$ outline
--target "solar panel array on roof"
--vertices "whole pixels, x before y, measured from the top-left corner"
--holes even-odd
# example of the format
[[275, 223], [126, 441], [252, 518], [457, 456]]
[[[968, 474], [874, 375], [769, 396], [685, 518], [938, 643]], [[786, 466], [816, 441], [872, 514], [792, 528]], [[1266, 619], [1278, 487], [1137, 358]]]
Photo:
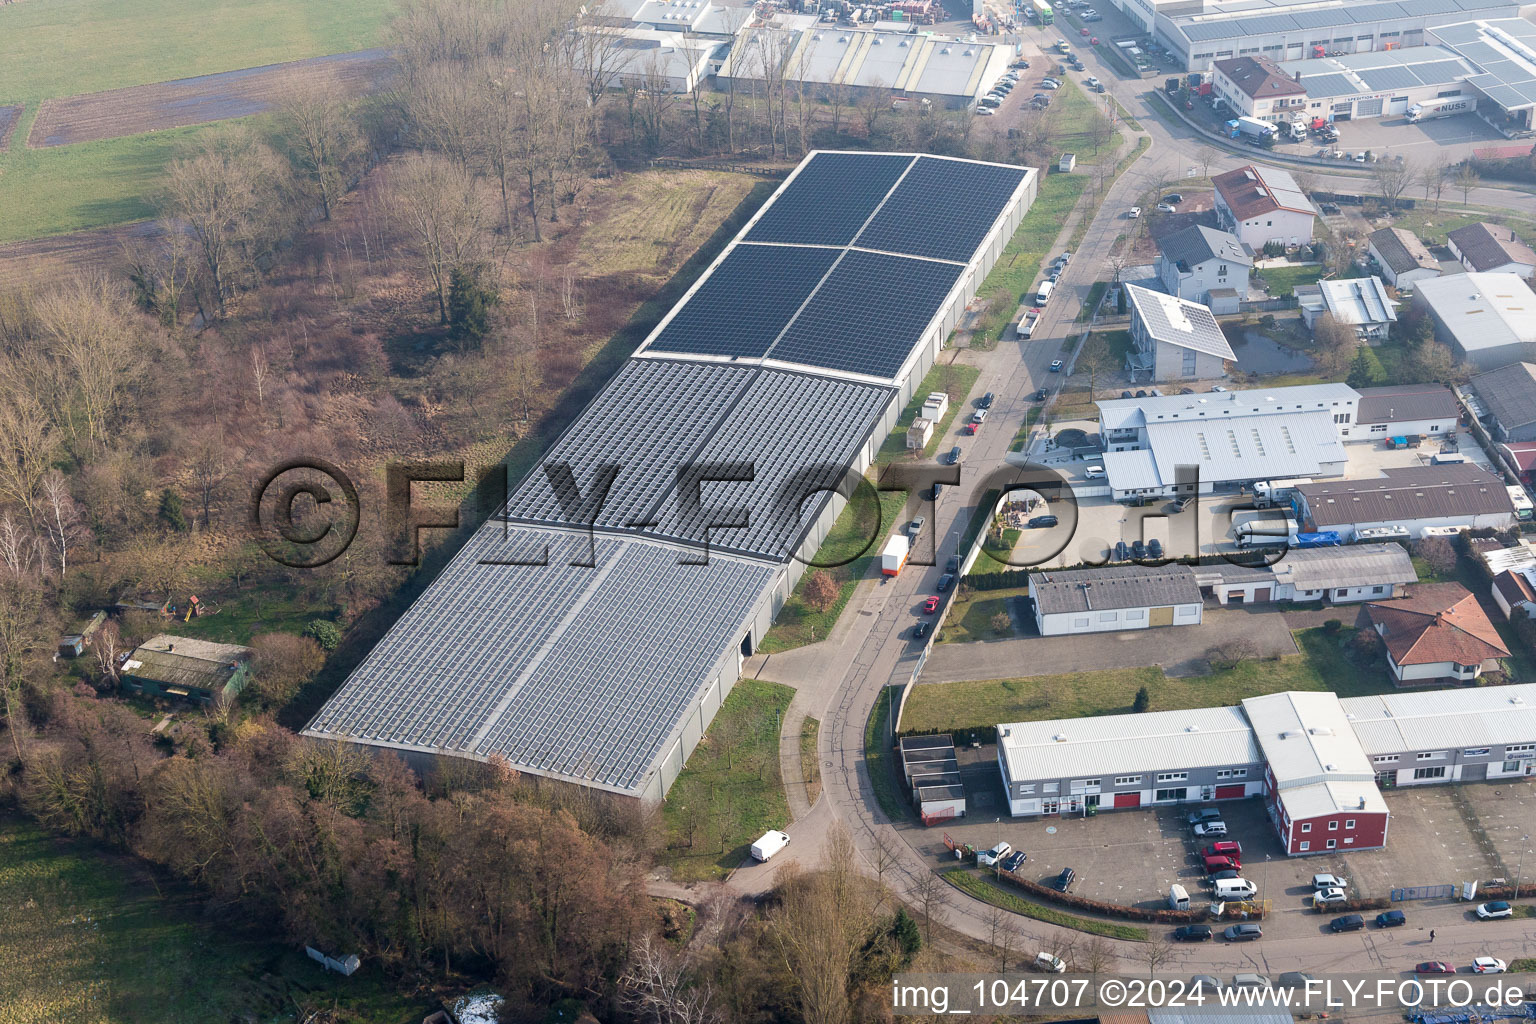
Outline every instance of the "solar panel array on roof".
[[762, 357], [794, 313], [809, 296], [837, 258], [841, 250], [744, 244], [736, 246], [708, 275], [648, 347], [661, 351], [741, 357]]
[[744, 237], [747, 241], [839, 246], [847, 246], [915, 158], [909, 155], [856, 153], [821, 153], [798, 172]]
[[[1454, 19], [1464, 13], [1517, 8], [1511, 0], [1383, 0], [1310, 10], [1287, 10], [1288, 4], [1271, 0], [1265, 6], [1274, 13], [1259, 14], [1251, 5], [1224, 4], [1215, 12], [1205, 9], [1186, 16], [1170, 15], [1173, 25], [1192, 42], [1197, 42], [1372, 24], [1390, 24], [1396, 21], [1444, 15]], [[1221, 17], [1230, 12], [1243, 13], [1244, 17]], [[1208, 20], [1186, 20], [1200, 17]]]
[[1304, 76], [1303, 82], [1309, 95], [1324, 97], [1347, 95], [1358, 91], [1351, 79], [1345, 74], [1334, 73], [1309, 76]]
[[896, 375], [958, 279], [963, 266], [853, 250], [847, 254], [768, 355], [771, 359], [883, 377]]
[[1405, 68], [1398, 67], [1394, 68], [1377, 68], [1358, 71], [1359, 76], [1372, 91], [1384, 91], [1411, 88], [1421, 84], [1418, 78]]
[[969, 260], [996, 220], [999, 213], [1027, 174], [1023, 167], [924, 157], [909, 171], [854, 242], [859, 247], [961, 262]]

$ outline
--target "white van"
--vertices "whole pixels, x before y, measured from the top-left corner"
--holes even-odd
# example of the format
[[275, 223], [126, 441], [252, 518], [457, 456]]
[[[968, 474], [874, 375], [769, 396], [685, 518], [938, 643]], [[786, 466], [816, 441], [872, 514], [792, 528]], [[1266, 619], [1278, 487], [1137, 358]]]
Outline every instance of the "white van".
[[1182, 885], [1174, 884], [1170, 886], [1168, 901], [1168, 908], [1174, 910], [1190, 910], [1190, 902], [1187, 890]]
[[1257, 892], [1256, 886], [1249, 880], [1240, 877], [1232, 879], [1217, 881], [1215, 888], [1215, 894], [1218, 900], [1227, 901], [1245, 901], [1251, 899]]
[[760, 862], [765, 862], [782, 850], [790, 843], [790, 836], [781, 831], [771, 830], [751, 845], [750, 851], [753, 858]]
[[1048, 280], [1041, 283], [1036, 295], [1036, 305], [1043, 306], [1048, 302], [1054, 290], [1055, 283]]

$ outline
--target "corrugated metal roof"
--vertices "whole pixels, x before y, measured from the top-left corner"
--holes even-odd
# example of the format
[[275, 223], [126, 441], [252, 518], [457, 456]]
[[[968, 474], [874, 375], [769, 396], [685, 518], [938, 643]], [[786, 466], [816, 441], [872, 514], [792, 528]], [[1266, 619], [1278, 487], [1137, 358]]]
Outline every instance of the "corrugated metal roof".
[[1294, 586], [1298, 590], [1328, 590], [1336, 588], [1410, 583], [1418, 581], [1411, 558], [1403, 546], [1393, 543], [1383, 543], [1331, 548], [1289, 549], [1281, 561], [1272, 566], [1277, 582]]
[[[1295, 822], [1340, 812], [1375, 813], [1388, 813], [1388, 807], [1374, 781], [1353, 781], [1315, 783], [1282, 790], [1279, 795], [1280, 801], [1291, 820]], [[1319, 846], [1324, 841], [1318, 838]]]
[[1331, 279], [1318, 282], [1318, 287], [1327, 310], [1336, 320], [1351, 326], [1371, 325], [1395, 322], [1397, 318], [1392, 300], [1388, 296], [1380, 278], [1372, 276], [1367, 278]]
[[1346, 698], [1340, 702], [1368, 755], [1376, 755], [1536, 742], [1536, 683], [1449, 690], [1392, 693], [1365, 697]]
[[1161, 480], [1172, 483], [1178, 466], [1197, 466], [1202, 480], [1231, 481], [1318, 475], [1325, 465], [1348, 461], [1330, 412], [1311, 410], [1272, 416], [1253, 416], [1148, 424], [1146, 430]]
[[1500, 427], [1507, 433], [1536, 421], [1536, 365], [1528, 362], [1517, 362], [1474, 376], [1469, 383]]
[[1188, 566], [1170, 564], [1160, 567], [1135, 565], [1115, 566], [1093, 569], [1036, 572], [1029, 576], [1030, 596], [1043, 614], [1164, 606], [1180, 604], [1200, 604], [1201, 596], [1192, 571]]
[[1321, 482], [1299, 486], [1298, 491], [1304, 498], [1308, 516], [1320, 530], [1365, 523], [1394, 522], [1501, 513], [1513, 514], [1514, 508], [1503, 481], [1473, 463], [1436, 466], [1432, 465], [1386, 469], [1381, 477]]
[[1112, 489], [1121, 491], [1162, 487], [1162, 482], [1154, 455], [1150, 450], [1139, 449], [1128, 451], [1102, 453], [1101, 459], [1106, 471], [1106, 477]]
[[1092, 777], [1171, 769], [1175, 770], [1261, 764], [1262, 756], [1242, 709], [1235, 706], [1007, 724], [998, 725], [998, 740], [1007, 765], [1009, 778], [1018, 781], [1072, 777]]
[[1330, 692], [1291, 691], [1244, 699], [1242, 705], [1252, 725], [1258, 743], [1280, 790], [1324, 782], [1371, 782], [1374, 778], [1374, 768], [1355, 737], [1337, 696]]
[[1341, 382], [1279, 388], [1259, 388], [1189, 395], [1168, 395], [1156, 397], [1100, 400], [1095, 402], [1103, 429], [1121, 429], [1144, 426], [1159, 421], [1222, 419], [1260, 415], [1289, 414], [1313, 409], [1327, 411], [1337, 404], [1355, 402], [1359, 393]]

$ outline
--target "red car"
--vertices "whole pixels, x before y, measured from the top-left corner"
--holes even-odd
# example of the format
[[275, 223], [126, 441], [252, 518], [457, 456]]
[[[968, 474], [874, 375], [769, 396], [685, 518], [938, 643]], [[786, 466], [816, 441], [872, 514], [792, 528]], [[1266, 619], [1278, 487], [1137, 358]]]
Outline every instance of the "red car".
[[936, 612], [940, 603], [940, 598], [937, 596], [931, 596], [925, 600], [922, 606], [924, 613], [931, 614]]
[[1080, 29], [1080, 35], [1087, 38], [1090, 34], [1089, 28], [1084, 27]]
[[1224, 856], [1208, 856], [1203, 859], [1207, 873], [1214, 873], [1219, 871], [1230, 870], [1241, 871], [1241, 862], [1233, 858]]
[[972, 436], [978, 433], [979, 428], [979, 424], [972, 422], [965, 425], [962, 429], [962, 434], [968, 436]]
[[1413, 971], [1419, 974], [1456, 974], [1456, 968], [1444, 961], [1428, 961], [1417, 964]]
[[1218, 841], [1206, 847], [1201, 855], [1208, 857], [1215, 856], [1227, 856], [1236, 859], [1240, 858], [1242, 851], [1240, 841]]

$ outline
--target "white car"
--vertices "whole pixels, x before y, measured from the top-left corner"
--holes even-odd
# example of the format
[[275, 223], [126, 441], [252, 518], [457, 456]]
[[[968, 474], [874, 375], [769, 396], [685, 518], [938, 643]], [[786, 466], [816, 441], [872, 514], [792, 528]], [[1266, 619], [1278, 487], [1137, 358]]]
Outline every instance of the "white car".
[[1491, 974], [1504, 973], [1508, 967], [1505, 962], [1495, 957], [1489, 956], [1476, 957], [1472, 964], [1473, 973], [1484, 974]]
[[1095, 89], [1100, 85], [1100, 81], [1094, 76], [1088, 76], [1085, 83], [1090, 87]]
[[1063, 959], [1047, 952], [1042, 951], [1038, 953], [1034, 961], [1035, 969], [1049, 973], [1064, 973], [1067, 966]]
[[977, 863], [982, 866], [992, 866], [996, 864], [1013, 851], [1010, 843], [1004, 841], [989, 850], [982, 851], [977, 854]]
[[1096, 465], [1085, 468], [1085, 478], [1092, 480], [1103, 479], [1105, 476], [1104, 466]]
[[982, 106], [977, 108], [975, 112], [978, 116], [994, 116], [997, 111], [989, 107]]
[[1508, 901], [1495, 901], [1481, 904], [1475, 910], [1477, 917], [1485, 920], [1512, 917], [1514, 908]]
[[1331, 887], [1318, 890], [1313, 897], [1314, 905], [1324, 905], [1347, 902], [1348, 898], [1345, 888]]
[[1127, 215], [1129, 219], [1139, 219], [1142, 212], [1142, 208], [1138, 206], [1134, 206], [1129, 209]]
[[1044, 90], [1053, 91], [1060, 88], [1060, 83], [1053, 79], [1046, 79], [1042, 81], [1041, 86]]
[[1224, 822], [1219, 820], [1215, 820], [1201, 824], [1195, 826], [1193, 832], [1198, 837], [1221, 836], [1227, 835], [1227, 828]]
[[1172, 213], [1176, 212], [1176, 208], [1172, 205], [1167, 203], [1158, 203], [1156, 207], [1157, 211], [1161, 212]]
[[979, 424], [985, 422], [989, 411], [987, 408], [977, 408], [972, 414], [971, 418], [972, 422]]
[[1313, 890], [1322, 890], [1334, 888], [1342, 889], [1347, 888], [1347, 880], [1332, 874], [1321, 873], [1313, 875], [1312, 882]]

